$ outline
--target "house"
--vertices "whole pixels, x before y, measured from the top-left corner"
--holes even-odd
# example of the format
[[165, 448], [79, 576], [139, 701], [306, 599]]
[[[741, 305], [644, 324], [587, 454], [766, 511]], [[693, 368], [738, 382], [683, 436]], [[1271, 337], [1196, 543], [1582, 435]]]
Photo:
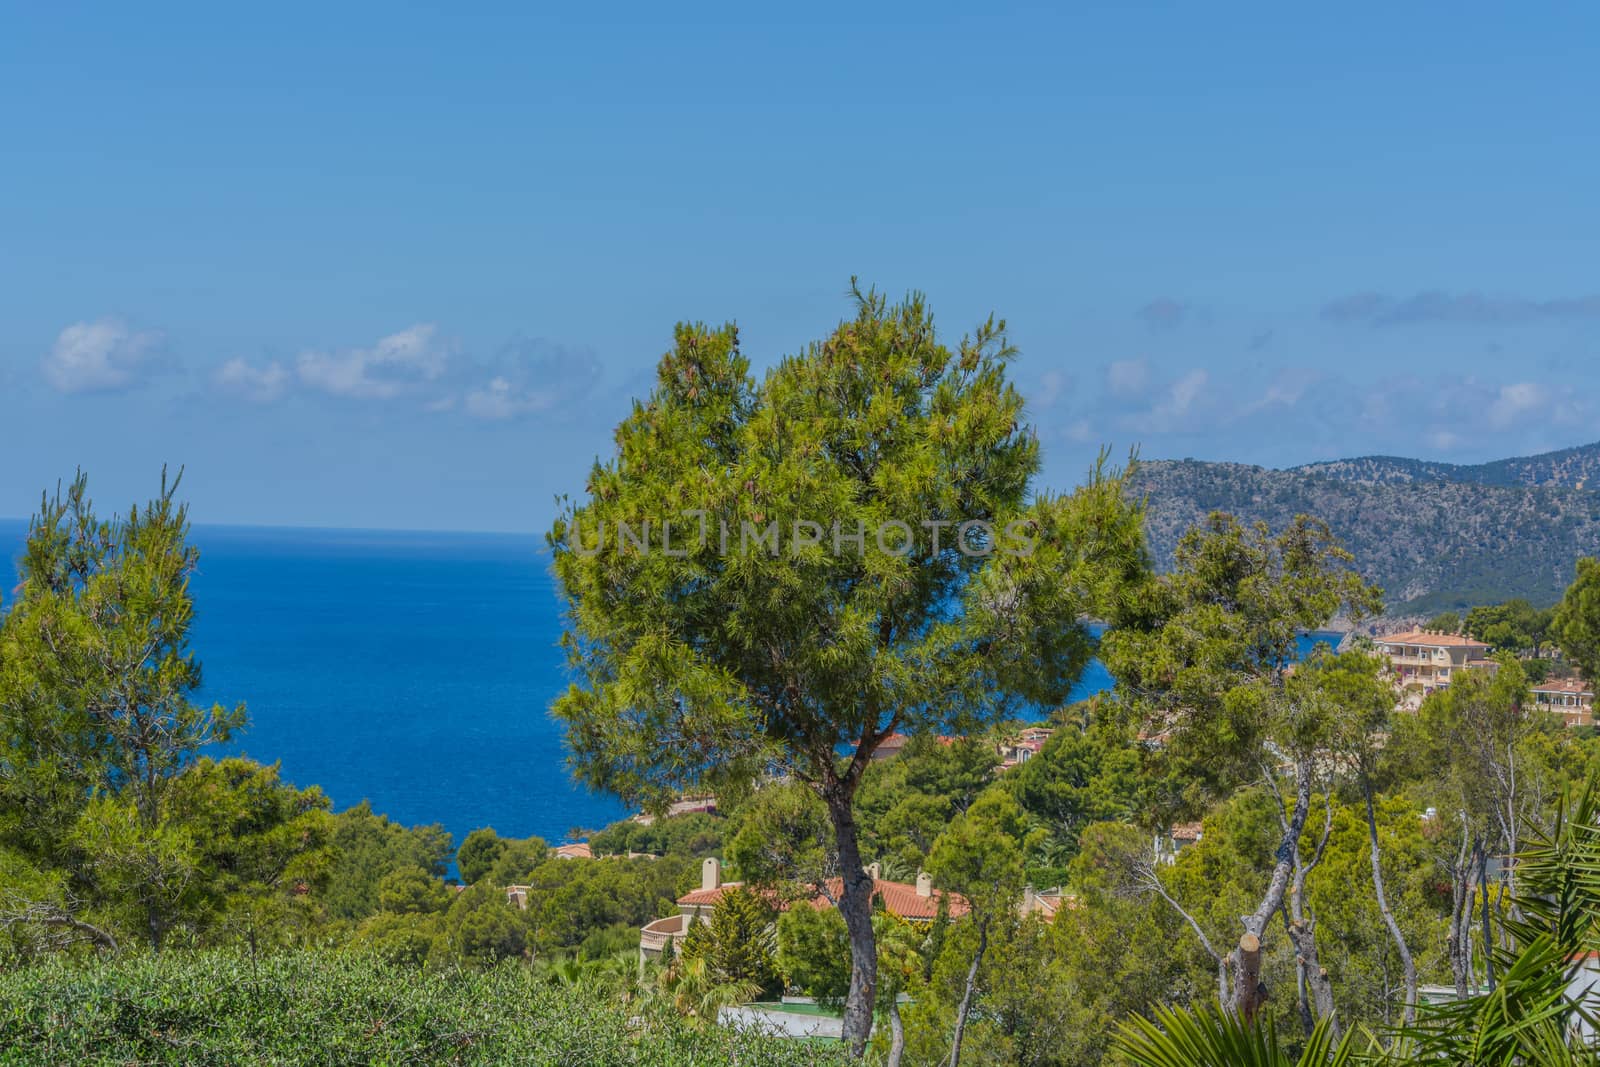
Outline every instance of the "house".
[[1170, 863], [1175, 862], [1177, 855], [1184, 849], [1199, 842], [1203, 837], [1203, 824], [1199, 822], [1173, 824], [1165, 836], [1157, 835], [1154, 845], [1156, 855], [1161, 862]]
[[[874, 751], [871, 758], [876, 762], [899, 756], [912, 741], [912, 736], [898, 732], [894, 732], [887, 736]], [[947, 735], [936, 735], [935, 739], [938, 744], [948, 747], [963, 739], [959, 736]]]
[[560, 859], [593, 859], [593, 854], [590, 845], [586, 842], [578, 842], [579, 843], [561, 845], [552, 850], [552, 857]]
[[1594, 686], [1577, 678], [1551, 680], [1532, 687], [1531, 692], [1536, 706], [1541, 709], [1560, 714], [1563, 718], [1564, 724], [1570, 727], [1593, 725]]
[[1407, 694], [1402, 700], [1402, 706], [1413, 709], [1429, 694], [1448, 685], [1452, 676], [1466, 669], [1494, 669], [1496, 665], [1489, 657], [1491, 646], [1463, 635], [1429, 631], [1410, 631], [1380, 638], [1377, 642], [1380, 650], [1388, 657], [1398, 686]]
[[[655, 920], [640, 930], [640, 960], [659, 958], [686, 935], [694, 922], [709, 922], [717, 904], [726, 892], [743, 886], [742, 882], [722, 882], [720, 860], [710, 856], [702, 862], [701, 886], [677, 898], [678, 914]], [[930, 922], [938, 915], [942, 901], [951, 917], [963, 916], [969, 908], [966, 899], [958, 894], [935, 890], [930, 875], [920, 872], [914, 885], [879, 878], [877, 863], [866, 867], [873, 883], [872, 896], [890, 913], [911, 922]], [[828, 881], [825, 893], [817, 893], [808, 900], [778, 903], [778, 907], [808, 906], [820, 909], [831, 908], [842, 893], [842, 879], [835, 878]]]
[[[669, 817], [698, 813], [714, 815], [718, 813], [716, 796], [708, 794], [682, 796], [667, 807], [663, 815]], [[656, 816], [648, 812], [642, 812], [632, 816], [631, 821], [644, 826], [653, 825]]]
[[871, 758], [875, 761], [887, 760], [900, 754], [910, 741], [910, 737], [904, 733], [895, 732], [886, 737], [874, 750]]
[[1018, 740], [1003, 743], [998, 747], [1001, 760], [1000, 770], [1007, 770], [1020, 765], [1038, 754], [1042, 749], [1044, 742], [1040, 740]]
[[1137, 738], [1138, 743], [1147, 750], [1160, 750], [1170, 741], [1172, 732], [1169, 726], [1159, 729], [1142, 729], [1138, 731]]
[[1054, 730], [1050, 727], [1034, 726], [1023, 730], [1013, 738], [1001, 742], [996, 748], [1001, 760], [1000, 770], [1004, 771], [1020, 765], [1038, 754], [1052, 735]]
[[[1588, 1016], [1579, 1016], [1570, 1023], [1572, 1036], [1592, 1044], [1596, 1036], [1593, 1020], [1594, 1014], [1600, 1007], [1600, 952], [1589, 952], [1569, 958], [1569, 966], [1574, 964], [1564, 993], [1571, 1002], [1582, 1004]], [[1418, 987], [1418, 999], [1423, 1004], [1437, 1006], [1447, 1005], [1459, 999], [1456, 987], [1449, 985], [1423, 985]], [[1481, 995], [1486, 991], [1482, 988], [1474, 988], [1473, 995]]]
[[1054, 889], [1039, 891], [1030, 885], [1025, 887], [1019, 912], [1022, 916], [1037, 915], [1045, 922], [1053, 922], [1060, 910], [1077, 908], [1077, 898], [1058, 887]]

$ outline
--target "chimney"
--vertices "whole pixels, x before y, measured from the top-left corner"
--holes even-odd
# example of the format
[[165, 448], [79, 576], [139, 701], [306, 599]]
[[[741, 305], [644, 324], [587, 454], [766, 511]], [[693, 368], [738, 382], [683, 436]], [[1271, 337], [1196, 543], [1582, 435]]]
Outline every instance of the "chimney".
[[875, 883], [880, 880], [881, 874], [880, 864], [877, 862], [873, 862], [866, 867], [866, 872], [869, 877]]
[[702, 890], [713, 890], [721, 887], [721, 870], [719, 858], [714, 857], [707, 857], [702, 864]]
[[926, 872], [919, 872], [916, 882], [916, 892], [918, 896], [924, 898], [931, 897], [933, 890], [932, 880], [930, 875]]

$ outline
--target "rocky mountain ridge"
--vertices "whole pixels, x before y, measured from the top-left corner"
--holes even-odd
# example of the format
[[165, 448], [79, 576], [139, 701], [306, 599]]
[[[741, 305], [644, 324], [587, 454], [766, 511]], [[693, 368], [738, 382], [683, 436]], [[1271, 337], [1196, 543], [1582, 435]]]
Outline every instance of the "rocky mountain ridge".
[[1600, 554], [1600, 443], [1548, 453], [1469, 466], [1381, 456], [1323, 462], [1282, 470], [1239, 464], [1181, 460], [1141, 460], [1134, 477], [1134, 491], [1147, 500], [1147, 533], [1159, 566], [1169, 564], [1177, 541], [1189, 527], [1216, 509], [1279, 527], [1301, 512], [1323, 518], [1354, 554], [1361, 572], [1384, 588], [1390, 612], [1422, 613], [1524, 597], [1540, 605], [1554, 603], [1571, 580], [1578, 557]]

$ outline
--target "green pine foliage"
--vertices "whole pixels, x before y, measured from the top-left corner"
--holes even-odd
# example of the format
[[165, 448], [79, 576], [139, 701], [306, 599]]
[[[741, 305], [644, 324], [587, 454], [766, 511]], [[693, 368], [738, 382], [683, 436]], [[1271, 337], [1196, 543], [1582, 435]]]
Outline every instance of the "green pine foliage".
[[1126, 502], [1120, 477], [1097, 467], [1086, 485], [1066, 497], [1035, 491], [1040, 449], [1006, 373], [1015, 355], [1003, 323], [990, 319], [953, 347], [942, 343], [920, 295], [895, 303], [854, 287], [854, 317], [757, 378], [733, 325], [680, 324], [652, 391], [617, 428], [615, 454], [594, 464], [582, 497], [567, 503], [548, 537], [570, 624], [564, 640], [575, 681], [554, 703], [584, 782], [658, 809], [681, 790], [736, 792], [774, 771], [806, 784], [825, 802], [844, 881], [840, 902], [851, 931], [856, 974], [845, 1023], [858, 1050], [865, 1041], [876, 981], [869, 897], [854, 814], [860, 783], [878, 746], [893, 733], [974, 733], [1028, 703], [1060, 703], [1086, 666], [1097, 644], [1088, 617], [1113, 615], [1144, 564], [1138, 509]]
[[698, 858], [721, 854], [727, 822], [715, 815], [697, 812], [654, 819], [647, 823], [630, 819], [619, 821], [589, 837], [588, 842], [595, 856], [640, 854], [653, 855], [675, 855]]
[[738, 888], [724, 894], [713, 911], [709, 922], [693, 924], [683, 943], [682, 955], [685, 960], [702, 959], [720, 982], [749, 984], [768, 991], [776, 988], [777, 974], [775, 964], [776, 947], [774, 925], [778, 913], [769, 902], [750, 889]]
[[492, 828], [479, 828], [470, 832], [463, 841], [456, 855], [457, 869], [464, 884], [472, 885], [485, 876], [505, 852], [507, 844]]
[[1600, 679], [1600, 559], [1584, 558], [1577, 562], [1576, 577], [1565, 593], [1551, 620], [1550, 629], [1569, 660], [1579, 667], [1585, 677], [1591, 680]]
[[437, 878], [444, 876], [451, 852], [451, 836], [439, 825], [409, 828], [373, 811], [367, 800], [335, 816], [333, 834], [335, 859], [325, 903], [331, 918], [358, 920], [373, 914], [379, 907], [378, 888], [384, 877], [399, 869], [418, 868]]

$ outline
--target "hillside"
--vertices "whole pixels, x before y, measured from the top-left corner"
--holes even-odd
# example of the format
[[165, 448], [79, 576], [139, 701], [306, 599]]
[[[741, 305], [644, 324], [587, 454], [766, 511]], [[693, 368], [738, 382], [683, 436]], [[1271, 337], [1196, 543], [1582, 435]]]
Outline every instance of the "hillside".
[[1147, 531], [1159, 564], [1167, 564], [1180, 535], [1212, 510], [1222, 510], [1279, 527], [1300, 512], [1324, 518], [1355, 556], [1363, 573], [1383, 587], [1391, 611], [1423, 612], [1522, 597], [1541, 605], [1555, 602], [1571, 579], [1576, 558], [1600, 553], [1600, 448], [1598, 444], [1535, 456], [1462, 466], [1388, 457], [1368, 457], [1314, 464], [1286, 470], [1188, 460], [1141, 462], [1134, 488], [1148, 500]]
[[1368, 483], [1454, 482], [1492, 486], [1552, 486], [1575, 489], [1600, 489], [1600, 442], [1533, 456], [1499, 460], [1477, 465], [1459, 465], [1386, 456], [1373, 456], [1309, 464], [1290, 469], [1292, 473], [1318, 475], [1345, 481]]

